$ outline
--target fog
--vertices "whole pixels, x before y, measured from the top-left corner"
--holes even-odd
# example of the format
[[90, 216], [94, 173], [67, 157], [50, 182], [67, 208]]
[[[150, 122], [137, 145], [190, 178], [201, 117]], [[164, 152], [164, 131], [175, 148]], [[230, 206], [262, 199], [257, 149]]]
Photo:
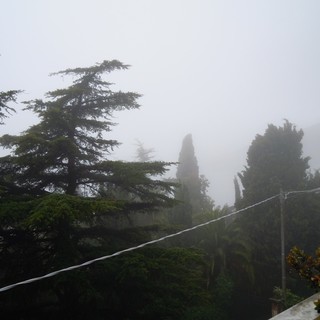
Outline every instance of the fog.
[[[245, 165], [246, 151], [257, 133], [263, 134], [268, 124], [281, 125], [286, 118], [301, 128], [308, 128], [320, 122], [320, 5], [320, 1], [272, 0], [259, 1], [239, 0], [173, 0], [100, 0], [49, 0], [45, 1], [3, 0], [0, 15], [1, 42], [0, 57], [0, 91], [15, 89], [25, 90], [19, 101], [43, 97], [45, 92], [67, 86], [70, 80], [66, 78], [48, 77], [50, 73], [68, 68], [90, 66], [103, 60], [117, 59], [131, 66], [129, 70], [109, 74], [115, 90], [134, 91], [142, 94], [140, 110], [117, 112], [114, 119], [118, 124], [110, 135], [123, 143], [110, 158], [125, 160], [135, 160], [136, 140], [141, 141], [145, 147], [155, 149], [154, 160], [177, 161], [183, 137], [191, 132], [200, 170], [211, 183], [210, 195], [218, 205], [233, 204], [234, 197], [233, 178]], [[31, 114], [21, 111], [18, 103], [18, 113], [6, 121], [6, 125], [0, 127], [0, 134], [21, 132], [37, 120]]]

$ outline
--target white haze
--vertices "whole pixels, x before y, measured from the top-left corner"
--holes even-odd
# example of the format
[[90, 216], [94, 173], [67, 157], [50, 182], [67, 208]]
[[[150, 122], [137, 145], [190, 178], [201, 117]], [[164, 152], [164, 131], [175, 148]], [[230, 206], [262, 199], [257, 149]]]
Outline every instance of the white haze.
[[[20, 100], [43, 97], [45, 92], [67, 85], [70, 80], [47, 76], [50, 73], [68, 68], [89, 66], [104, 60], [117, 59], [132, 66], [129, 70], [110, 74], [116, 89], [135, 91], [144, 95], [140, 100], [141, 110], [118, 112], [114, 120], [119, 123], [111, 135], [123, 143], [111, 159], [134, 160], [137, 140], [141, 141], [145, 147], [155, 149], [155, 160], [177, 161], [183, 137], [191, 132], [201, 173], [207, 177], [211, 183], [210, 194], [218, 205], [233, 204], [234, 197], [233, 178], [245, 165], [246, 151], [257, 133], [263, 134], [269, 122], [280, 126], [285, 118], [296, 124], [298, 128], [305, 128], [320, 122], [320, 1], [296, 0], [233, 0], [152, 0], [31, 0], [2, 0], [0, 15], [0, 73], [0, 91], [15, 89], [26, 90]], [[26, 112], [20, 112], [7, 121], [5, 126], [0, 127], [0, 134], [21, 132], [36, 120]]]

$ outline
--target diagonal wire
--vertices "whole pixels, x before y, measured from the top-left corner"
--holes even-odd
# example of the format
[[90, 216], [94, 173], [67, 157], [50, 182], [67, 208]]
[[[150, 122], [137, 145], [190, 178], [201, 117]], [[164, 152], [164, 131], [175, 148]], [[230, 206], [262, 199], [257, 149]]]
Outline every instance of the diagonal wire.
[[172, 238], [199, 228], [232, 216], [248, 210], [255, 207], [272, 200], [280, 195], [275, 195], [271, 197], [254, 204], [242, 209], [230, 213], [225, 215], [191, 227], [172, 234], [167, 235], [160, 238], [143, 243], [139, 245], [122, 250], [116, 252], [112, 254], [103, 256], [87, 261], [83, 263], [60, 269], [42, 276], [32, 278], [3, 287], [0, 288], [0, 292], [7, 291], [21, 285], [29, 284], [38, 281], [55, 276], [61, 273], [81, 268], [92, 264], [96, 262], [112, 258], [113, 257], [142, 248], [146, 246], [160, 242], [167, 239]]

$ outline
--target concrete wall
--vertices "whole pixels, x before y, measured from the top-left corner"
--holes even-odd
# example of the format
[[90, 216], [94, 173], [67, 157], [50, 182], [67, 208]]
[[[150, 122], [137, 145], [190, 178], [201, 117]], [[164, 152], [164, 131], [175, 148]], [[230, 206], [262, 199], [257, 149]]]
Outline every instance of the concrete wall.
[[320, 316], [314, 308], [315, 308], [314, 301], [320, 298], [320, 293], [318, 293], [314, 295], [301, 302], [294, 306], [275, 316], [270, 319], [274, 320], [320, 320]]

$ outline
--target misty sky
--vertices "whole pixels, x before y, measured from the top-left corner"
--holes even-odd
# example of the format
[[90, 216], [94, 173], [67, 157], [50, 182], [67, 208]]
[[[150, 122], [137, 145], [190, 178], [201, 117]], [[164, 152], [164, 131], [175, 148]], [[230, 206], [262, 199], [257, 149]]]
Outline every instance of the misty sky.
[[[297, 0], [192, 0], [29, 0], [0, 0], [1, 5], [0, 18], [1, 41], [0, 52], [0, 91], [15, 89], [26, 90], [19, 100], [26, 100], [43, 97], [44, 93], [69, 84], [68, 78], [48, 77], [50, 73], [72, 67], [86, 67], [105, 60], [117, 59], [132, 66], [129, 70], [111, 74], [111, 80], [115, 82], [114, 88], [144, 94], [140, 100], [141, 110], [118, 112], [114, 120], [119, 123], [111, 135], [123, 143], [111, 159], [134, 160], [137, 138], [148, 148], [155, 148], [154, 160], [177, 161], [183, 137], [188, 133], [192, 134], [200, 170], [211, 182], [210, 194], [219, 206], [234, 201], [233, 176], [245, 166], [246, 151], [257, 133], [263, 134], [269, 122], [280, 126], [285, 118], [296, 124], [298, 128], [306, 128], [320, 122], [320, 1]], [[0, 127], [0, 134], [21, 132], [36, 120], [26, 112], [20, 112]]]

